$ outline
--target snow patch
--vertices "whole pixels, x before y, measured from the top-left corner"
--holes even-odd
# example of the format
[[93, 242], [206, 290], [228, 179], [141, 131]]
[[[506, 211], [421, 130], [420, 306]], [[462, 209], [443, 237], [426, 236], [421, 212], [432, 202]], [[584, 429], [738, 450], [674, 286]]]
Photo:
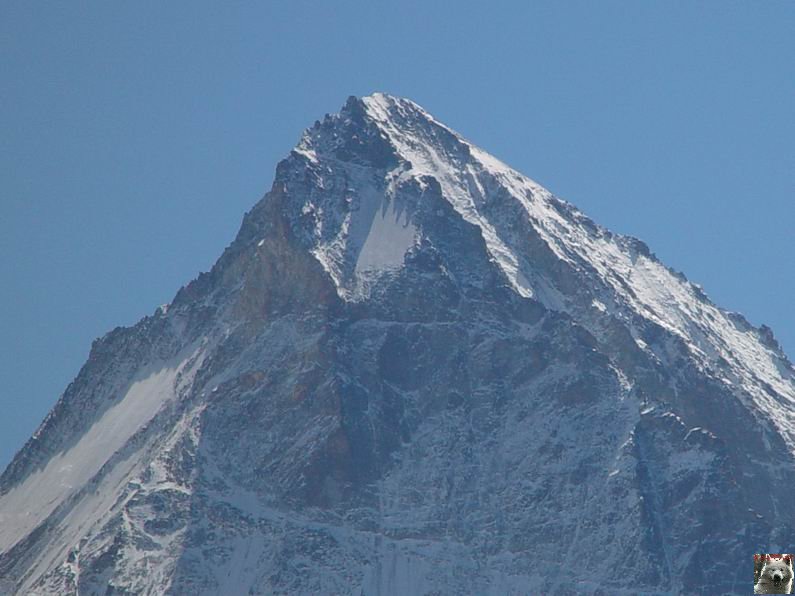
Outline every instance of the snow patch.
[[405, 253], [413, 246], [418, 231], [409, 220], [408, 212], [402, 212], [396, 208], [395, 201], [390, 201], [384, 198], [377, 209], [359, 253], [355, 269], [357, 273], [374, 269], [396, 268], [402, 266]]
[[159, 411], [164, 404], [175, 397], [175, 381], [185, 365], [197, 355], [192, 354], [187, 358], [174, 362], [148, 365], [138, 373], [121, 400], [104, 412], [101, 416], [75, 444], [51, 458], [45, 467], [32, 473], [22, 482], [0, 498], [0, 552], [7, 551], [39, 525], [62, 503], [78, 490], [82, 488], [125, 443]]

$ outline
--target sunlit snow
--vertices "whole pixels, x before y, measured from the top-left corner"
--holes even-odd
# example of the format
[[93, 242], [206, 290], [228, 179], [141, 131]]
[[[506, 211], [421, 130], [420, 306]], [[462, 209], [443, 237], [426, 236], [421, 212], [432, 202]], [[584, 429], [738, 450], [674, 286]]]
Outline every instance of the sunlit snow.
[[43, 521], [65, 500], [94, 476], [111, 456], [123, 446], [139, 429], [155, 415], [165, 402], [174, 397], [176, 377], [190, 357], [180, 361], [151, 365], [139, 372], [129, 386], [122, 398], [105, 412], [77, 442], [51, 459], [43, 469], [34, 471], [25, 480], [0, 498], [0, 552], [7, 550], [38, 526]]

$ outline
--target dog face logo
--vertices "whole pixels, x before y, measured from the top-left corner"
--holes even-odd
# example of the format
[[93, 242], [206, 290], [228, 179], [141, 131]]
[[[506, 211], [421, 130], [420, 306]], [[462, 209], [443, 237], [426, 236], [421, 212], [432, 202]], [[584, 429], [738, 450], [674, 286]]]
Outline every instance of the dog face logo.
[[756, 594], [792, 594], [793, 580], [793, 554], [762, 554], [755, 556], [755, 578], [756, 582], [754, 592]]

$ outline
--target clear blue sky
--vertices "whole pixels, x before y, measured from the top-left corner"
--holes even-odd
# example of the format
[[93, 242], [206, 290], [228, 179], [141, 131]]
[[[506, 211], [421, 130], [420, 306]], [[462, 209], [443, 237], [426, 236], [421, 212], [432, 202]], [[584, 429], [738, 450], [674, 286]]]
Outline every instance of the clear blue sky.
[[667, 263], [703, 285], [714, 302], [771, 326], [790, 355], [795, 355], [795, 239], [795, 1], [669, 1], [361, 2], [8, 2], [0, 4], [0, 468], [24, 442], [83, 364], [93, 339], [118, 325], [129, 325], [172, 298], [178, 287], [209, 267], [236, 232], [242, 216], [270, 186], [275, 166], [314, 120], [339, 109], [348, 95], [380, 90], [412, 98], [449, 125], [615, 231], [639, 236]]

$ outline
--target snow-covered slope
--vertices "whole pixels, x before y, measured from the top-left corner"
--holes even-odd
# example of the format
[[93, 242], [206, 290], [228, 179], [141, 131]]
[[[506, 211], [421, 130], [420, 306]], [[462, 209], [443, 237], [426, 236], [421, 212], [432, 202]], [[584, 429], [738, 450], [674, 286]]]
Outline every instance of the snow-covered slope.
[[18, 594], [170, 594], [305, 593], [388, 594], [624, 594], [735, 593], [749, 590], [748, 560], [753, 552], [785, 552], [794, 527], [788, 488], [795, 480], [795, 372], [770, 333], [711, 303], [700, 288], [660, 263], [641, 241], [609, 232], [537, 184], [468, 142], [409, 100], [376, 94], [349, 102], [305, 132], [297, 146], [278, 167], [273, 189], [245, 217], [239, 234], [214, 267], [179, 292], [172, 303], [130, 329], [118, 329], [96, 343], [84, 369], [0, 479], [0, 587]]

